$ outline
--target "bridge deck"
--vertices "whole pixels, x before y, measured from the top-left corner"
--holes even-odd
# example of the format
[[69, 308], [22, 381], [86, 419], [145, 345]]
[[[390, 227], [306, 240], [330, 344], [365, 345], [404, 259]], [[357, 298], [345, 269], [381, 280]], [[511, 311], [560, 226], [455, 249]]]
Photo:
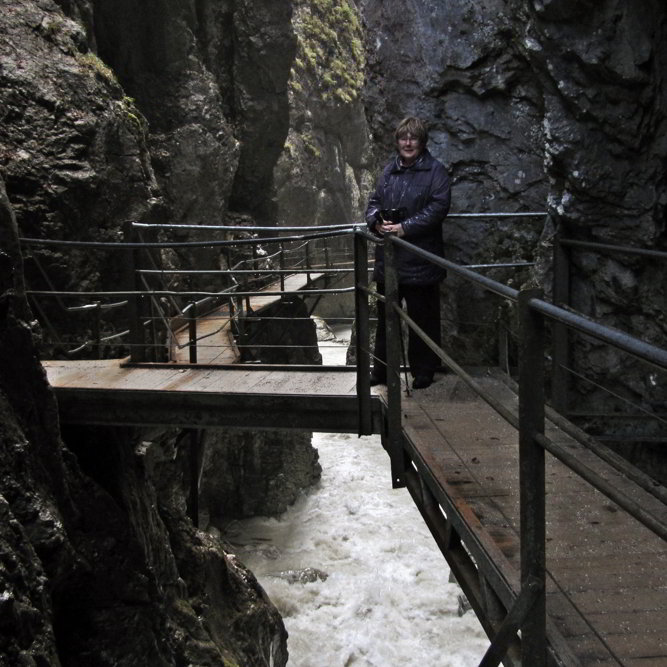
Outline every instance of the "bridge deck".
[[62, 421], [68, 423], [111, 424], [195, 427], [227, 427], [253, 429], [293, 429], [324, 432], [357, 432], [356, 374], [349, 369], [287, 370], [276, 368], [247, 366], [185, 366], [181, 364], [158, 364], [124, 365], [117, 360], [43, 361], [50, 383], [55, 387]]
[[[225, 304], [197, 318], [197, 335], [199, 339], [197, 346], [197, 363], [202, 364], [230, 364], [239, 363], [240, 353], [237, 347], [229, 316], [229, 305]], [[171, 342], [170, 359], [175, 362], [189, 363], [189, 332], [187, 324], [177, 327]], [[250, 307], [254, 313], [260, 313], [264, 309], [278, 302], [281, 297], [275, 293], [281, 290], [281, 281], [276, 281], [262, 289], [264, 294], [249, 297]], [[321, 273], [314, 272], [309, 274], [291, 274], [284, 277], [284, 291], [300, 291], [322, 277]]]
[[[550, 640], [561, 657], [586, 665], [638, 665], [655, 667], [667, 665], [667, 544], [553, 457], [547, 454], [546, 473], [547, 495], [547, 603]], [[511, 588], [517, 589], [520, 565], [518, 544], [519, 502], [518, 433], [453, 375], [448, 375], [412, 400], [404, 401], [404, 428], [417, 456], [431, 471], [442, 491], [467, 520], [472, 539], [492, 553], [494, 563]], [[660, 500], [641, 490], [618, 471], [549, 423], [546, 432], [551, 439], [566, 443], [570, 452], [657, 516], [667, 520], [667, 508]], [[478, 380], [508, 407], [517, 410], [517, 396], [500, 381], [483, 377]]]
[[[553, 458], [547, 454], [547, 541], [549, 640], [564, 664], [667, 666], [667, 544]], [[174, 365], [150, 365], [123, 367], [116, 361], [44, 362], [50, 383], [55, 387], [63, 422], [111, 424], [160, 424], [204, 427], [293, 428], [337, 432], [356, 432], [355, 373], [326, 367], [318, 371], [216, 367], [193, 368]], [[403, 431], [413, 460], [437, 482], [443, 508], [450, 506], [464, 527], [457, 530], [474, 557], [483, 552], [491, 561], [508, 590], [518, 591], [519, 561], [518, 437], [517, 432], [454, 376], [446, 375], [429, 388], [403, 400]], [[661, 518], [667, 518], [664, 504], [646, 492], [639, 491], [623, 475], [574, 441], [567, 443], [573, 454]], [[479, 379], [509, 406], [516, 408], [516, 396], [502, 383], [491, 378]], [[548, 436], [567, 442], [566, 435], [549, 425]], [[382, 392], [375, 392], [374, 407], [379, 414]]]

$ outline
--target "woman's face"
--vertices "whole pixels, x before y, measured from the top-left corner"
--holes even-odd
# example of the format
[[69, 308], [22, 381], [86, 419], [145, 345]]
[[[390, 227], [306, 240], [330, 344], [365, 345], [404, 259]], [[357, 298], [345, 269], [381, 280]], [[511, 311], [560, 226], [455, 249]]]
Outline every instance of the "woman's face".
[[408, 133], [399, 137], [397, 142], [399, 155], [403, 164], [408, 166], [414, 163], [422, 152], [422, 146], [418, 138], [411, 134]]

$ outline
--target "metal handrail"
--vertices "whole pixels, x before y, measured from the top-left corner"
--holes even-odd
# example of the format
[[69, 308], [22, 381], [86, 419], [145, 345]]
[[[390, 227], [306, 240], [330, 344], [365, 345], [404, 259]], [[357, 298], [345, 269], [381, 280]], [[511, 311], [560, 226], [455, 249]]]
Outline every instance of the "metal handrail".
[[[173, 223], [147, 223], [131, 222], [132, 226], [136, 228], [161, 229], [216, 230], [230, 232], [274, 232], [310, 231], [314, 230], [321, 231], [329, 231], [341, 229], [348, 229], [365, 223], [348, 223], [332, 225], [288, 226], [274, 227], [270, 226], [258, 227], [218, 225], [193, 225]], [[535, 212], [466, 213], [448, 213], [448, 219], [485, 219], [530, 218], [542, 218], [547, 215], [546, 211], [537, 211]]]
[[[581, 314], [560, 307], [538, 298], [530, 298], [529, 306], [552, 320], [566, 324], [576, 330], [609, 344], [638, 358], [653, 364], [659, 368], [667, 370], [667, 351], [624, 332], [605, 325], [601, 325]], [[392, 237], [391, 241], [428, 260], [435, 264], [471, 281], [498, 295], [517, 303], [519, 291], [487, 277], [476, 274], [468, 269], [419, 248], [398, 237]], [[369, 233], [367, 236], [375, 240]]]
[[[70, 291], [59, 291], [53, 292], [41, 290], [27, 290], [26, 294], [45, 296], [64, 296], [68, 297], [93, 296], [126, 296], [130, 297], [137, 296], [174, 296], [191, 297], [195, 296], [220, 297], [232, 295], [237, 297], [270, 296], [276, 295], [283, 296], [342, 293], [350, 293], [354, 291], [354, 287], [334, 289], [327, 288], [300, 290], [278, 290], [264, 291], [260, 290], [227, 292], [223, 291], [217, 292], [195, 291], [161, 290], [93, 291], [78, 292]], [[316, 270], [309, 273], [318, 273]]]
[[158, 241], [152, 242], [106, 242], [84, 241], [71, 241], [52, 239], [26, 238], [19, 238], [20, 242], [27, 245], [60, 246], [69, 247], [128, 250], [126, 249], [173, 248], [204, 247], [218, 247], [242, 245], [263, 244], [274, 242], [280, 242], [302, 240], [310, 240], [329, 237], [347, 235], [353, 230], [349, 227], [338, 231], [295, 235], [288, 237], [275, 237], [221, 240], [216, 240], [185, 242], [170, 241], [162, 242]]
[[[545, 337], [543, 327], [547, 319], [593, 337], [663, 370], [667, 370], [667, 351], [624, 332], [599, 324], [580, 314], [544, 301], [536, 290], [518, 291], [419, 248], [394, 234], [379, 237], [364, 230], [356, 230], [356, 237], [364, 241], [355, 245], [355, 257], [363, 258], [368, 241], [385, 246], [385, 311], [387, 334], [388, 423], [386, 429], [387, 446], [392, 464], [392, 482], [396, 485], [409, 485], [413, 494], [412, 467], [408, 464], [400, 435], [401, 403], [398, 375], [400, 360], [398, 345], [391, 337], [400, 337], [400, 326], [395, 322], [402, 320], [453, 370], [503, 417], [519, 430], [521, 569], [521, 592], [508, 610], [507, 620], [514, 614], [519, 602], [526, 597], [529, 587], [533, 586], [533, 600], [516, 625], [522, 629], [521, 651], [523, 664], [546, 665], [546, 615], [545, 596], [546, 540], [544, 454], [548, 451], [654, 533], [667, 540], [667, 526], [662, 519], [645, 510], [633, 499], [626, 496], [601, 476], [585, 467], [561, 445], [544, 436], [546, 404], [544, 394]], [[521, 325], [521, 348], [519, 358], [519, 411], [517, 416], [487, 393], [404, 313], [398, 302], [398, 287], [393, 247], [404, 249], [493, 293], [518, 305]], [[360, 433], [370, 425], [369, 401], [370, 389], [368, 379], [369, 361], [368, 346], [368, 327], [367, 323], [357, 326], [364, 338], [357, 336], [359, 406], [366, 414], [360, 414]], [[357, 314], [368, 315], [368, 288], [361, 272], [357, 271], [356, 293], [365, 295], [361, 304], [357, 301]], [[502, 655], [505, 639], [499, 631], [486, 655], [491, 664], [498, 664], [497, 655]], [[641, 480], [634, 478], [634, 482], [648, 490]]]
[[595, 250], [621, 253], [663, 259], [667, 259], [667, 252], [663, 251], [610, 244], [595, 242], [577, 240], [564, 238], [559, 238], [559, 244], [566, 246], [584, 248]]
[[[127, 344], [138, 351], [142, 346], [155, 348], [158, 343], [148, 344], [141, 332], [146, 326], [153, 326], [154, 317], [140, 317], [140, 299], [148, 298], [166, 329], [168, 339], [173, 340], [173, 333], [162, 308], [165, 297], [169, 298], [198, 299], [182, 308], [175, 304], [180, 317], [188, 317], [190, 310], [206, 308], [220, 298], [230, 298], [230, 315], [236, 321], [244, 317], [244, 300], [266, 293], [245, 280], [240, 283], [236, 278], [255, 276], [281, 276], [281, 289], [270, 293], [278, 297], [299, 295], [320, 297], [324, 295], [352, 291], [353, 288], [290, 291], [284, 288], [284, 277], [291, 274], [324, 275], [342, 274], [352, 271], [352, 265], [347, 269], [328, 266], [319, 260], [311, 261], [307, 248], [312, 242], [338, 236], [349, 236], [354, 226], [349, 224], [326, 227], [306, 228], [307, 233], [285, 235], [286, 228], [271, 228], [225, 227], [225, 231], [241, 231], [245, 232], [268, 231], [280, 233], [278, 238], [251, 238], [220, 241], [212, 240], [197, 242], [170, 242], [146, 241], [136, 236], [132, 229], [150, 228], [155, 226], [128, 223], [125, 230], [127, 241], [122, 242], [72, 241], [49, 239], [21, 238], [23, 244], [53, 247], [117, 250], [128, 253], [128, 266], [135, 266], [137, 258], [132, 254], [139, 250], [161, 248], [203, 247], [264, 246], [275, 242], [281, 247], [275, 253], [257, 254], [253, 251], [253, 257], [242, 258], [227, 269], [206, 271], [166, 270], [156, 266], [151, 255], [152, 268], [128, 269], [126, 281], [130, 289], [77, 291], [55, 289], [51, 284], [49, 290], [27, 290], [31, 297], [55, 297], [63, 308], [69, 309], [60, 298], [126, 298], [122, 305], [130, 305], [130, 321], [135, 323], [127, 330], [132, 340]], [[166, 277], [175, 274], [188, 275], [230, 275], [233, 285], [221, 291], [152, 289], [145, 281], [150, 275]], [[84, 311], [95, 308], [98, 314], [117, 305], [95, 304], [71, 307], [71, 309]], [[280, 256], [281, 269], [275, 269], [270, 265]], [[293, 256], [292, 269], [282, 259]], [[92, 345], [89, 340], [71, 354]], [[322, 251], [328, 263], [330, 259], [325, 247]], [[98, 354], [99, 343], [106, 340], [97, 336]], [[130, 275], [137, 276], [133, 282], [128, 282]], [[288, 230], [303, 232], [303, 227]], [[154, 330], [150, 337], [157, 338]], [[306, 252], [306, 260], [301, 256]]]

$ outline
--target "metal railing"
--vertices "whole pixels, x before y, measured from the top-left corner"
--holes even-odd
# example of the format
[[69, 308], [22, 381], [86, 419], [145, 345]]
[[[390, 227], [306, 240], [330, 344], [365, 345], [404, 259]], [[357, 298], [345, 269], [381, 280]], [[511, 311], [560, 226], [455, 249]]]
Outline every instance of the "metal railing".
[[[634, 256], [657, 261], [667, 262], [667, 252], [663, 251], [620, 245], [578, 240], [563, 237], [561, 232], [554, 237], [553, 284], [553, 303], [567, 310], [572, 307], [571, 288], [571, 249], [588, 250], [597, 254]], [[553, 407], [562, 414], [569, 414], [570, 378], [573, 373], [569, 362], [571, 346], [569, 328], [565, 323], [556, 322], [553, 328], [552, 400]], [[641, 407], [635, 406], [639, 412]]]
[[[272, 284], [274, 294], [285, 299], [296, 294], [285, 289], [286, 277], [301, 273], [308, 277], [308, 290], [300, 289], [297, 294], [313, 297], [311, 313], [322, 296], [351, 292], [354, 288], [332, 289], [331, 285], [352, 274], [352, 234], [355, 224], [308, 227], [258, 227], [215, 225], [150, 224], [127, 221], [124, 225], [124, 239], [118, 242], [72, 241], [49, 239], [21, 238], [22, 245], [41, 247], [48, 250], [96, 252], [119, 255], [122, 277], [117, 289], [83, 291], [56, 289], [35, 253], [32, 257], [47, 289], [29, 289], [28, 294], [40, 320], [50, 334], [46, 349], [57, 347], [68, 356], [86, 354], [93, 357], [130, 355], [132, 361], [167, 361], [171, 349], [183, 349], [176, 329], [188, 327], [190, 334], [187, 344], [192, 364], [198, 362], [197, 348], [207, 345], [207, 337], [197, 333], [197, 319], [226, 302], [229, 316], [220, 320], [230, 319], [238, 349], [246, 345], [246, 325], [251, 314], [250, 300]], [[165, 267], [164, 252], [196, 252], [210, 249], [227, 268], [204, 269]], [[58, 310], [69, 315], [79, 312], [92, 315], [87, 338], [61, 338], [56, 323], [64, 321]], [[224, 238], [180, 241], [157, 240], [156, 236], [181, 232], [191, 237], [203, 233]], [[451, 214], [450, 218], [507, 218], [544, 216], [532, 213], [502, 214], [465, 214]], [[533, 263], [509, 261], [504, 263], [476, 264], [469, 268], [523, 268]], [[314, 275], [319, 275], [325, 287], [316, 292], [309, 280]], [[56, 302], [57, 310], [42, 305], [44, 298]], [[223, 281], [224, 288], [211, 287], [215, 281]], [[89, 300], [81, 305], [65, 305], [74, 301]], [[207, 286], [192, 289], [194, 281]], [[67, 329], [77, 330], [78, 322]]]
[[[390, 456], [393, 486], [407, 486], [424, 514], [437, 524], [440, 500], [429, 478], [420, 475], [403, 446], [401, 430], [400, 335], [402, 324], [413, 329], [445, 364], [519, 431], [519, 460], [521, 484], [521, 586], [483, 664], [497, 664], [521, 629], [523, 663], [538, 667], [545, 662], [545, 512], [544, 479], [545, 450], [549, 452], [661, 537], [667, 538], [665, 525], [570, 456], [564, 447], [545, 438], [545, 415], [567, 431], [570, 426], [545, 403], [544, 370], [547, 353], [546, 327], [549, 322], [553, 329], [551, 357], [561, 367], [570, 342], [557, 334], [557, 329], [582, 332], [661, 370], [667, 370], [667, 352], [624, 333], [596, 323], [582, 315], [543, 300], [535, 290], [519, 291], [489, 278], [472, 269], [445, 260], [390, 234], [380, 240], [359, 226], [346, 225], [329, 228], [263, 228], [196, 226], [197, 231], [213, 228], [225, 233], [266, 234], [259, 238], [189, 241], [138, 241], [138, 232], [171, 227], [135, 224], [127, 225], [124, 243], [95, 243], [21, 239], [22, 243], [103, 249], [124, 254], [125, 282], [120, 290], [78, 292], [50, 290], [28, 292], [32, 297], [89, 298], [91, 303], [73, 308], [104, 310], [100, 299], [123, 299], [107, 306], [128, 306], [127, 328], [110, 336], [126, 336], [133, 361], [146, 360], [150, 349], [164, 349], [176, 323], [188, 324], [190, 360], [195, 364], [201, 339], [197, 333], [197, 316], [225, 301], [241, 341], [250, 298], [266, 293], [260, 288], [277, 279], [280, 288], [272, 293], [278, 296], [319, 296], [354, 291], [355, 305], [359, 434], [373, 432], [370, 386], [370, 336], [369, 297], [371, 293], [368, 284], [368, 244], [382, 242], [386, 256], [385, 312], [387, 333], [388, 405], [383, 437]], [[519, 309], [519, 412], [514, 414], [489, 395], [458, 363], [424, 334], [398, 304], [398, 282], [393, 258], [396, 248], [415, 253]], [[227, 256], [225, 269], [198, 270], [164, 268], [150, 250], [212, 248]], [[285, 276], [296, 273], [336, 278], [354, 270], [353, 288], [311, 288], [295, 292], [285, 289]], [[180, 276], [228, 279], [223, 289], [170, 289], [167, 282]], [[317, 243], [335, 238], [354, 240], [354, 262], [333, 256], [328, 246], [316, 247]], [[248, 245], [264, 249], [234, 260], [228, 254], [232, 249]], [[661, 493], [639, 472], [633, 474], [633, 480], [655, 495]], [[489, 569], [484, 573], [492, 584], [499, 577]], [[523, 267], [531, 263], [509, 262], [502, 266]], [[551, 399], [558, 404], [556, 381]], [[99, 346], [105, 338], [97, 335], [93, 343]], [[556, 268], [564, 260], [556, 253]], [[162, 323], [162, 333], [158, 333], [155, 323]], [[601, 448], [595, 451], [611, 461]], [[480, 217], [473, 214], [458, 214], [462, 217]], [[147, 281], [159, 279], [158, 287]], [[499, 217], [496, 213], [481, 217]]]
[[[230, 320], [237, 339], [243, 339], [245, 322], [251, 314], [250, 298], [266, 294], [266, 287], [271, 287], [271, 294], [283, 298], [297, 295], [317, 298], [325, 295], [343, 293], [354, 289], [329, 287], [341, 278], [352, 273], [351, 248], [346, 252], [342, 246], [336, 252], [328, 246], [332, 239], [351, 240], [352, 226], [269, 228], [216, 226], [153, 225], [126, 222], [124, 242], [88, 242], [22, 238], [23, 245], [70, 249], [101, 250], [120, 254], [124, 275], [120, 289], [77, 291], [56, 289], [47, 277], [48, 290], [28, 290], [28, 296], [56, 341], [59, 335], [39, 303], [42, 298], [54, 298], [64, 312], [94, 311], [93, 338], [78, 344], [67, 353], [73, 355], [88, 347], [98, 356], [103, 344], [112, 341], [129, 351], [131, 361], [165, 361], [172, 346], [183, 347], [176, 340], [176, 329], [189, 327], [190, 362], [197, 363], [197, 347], [205, 339], [197, 334], [197, 318], [226, 302], [229, 316], [221, 319]], [[213, 249], [226, 263], [227, 269], [210, 269], [164, 268], [159, 252], [188, 250]], [[226, 235], [243, 234], [248, 237], [195, 241], [168, 241], [146, 240], [140, 236], [145, 231], [181, 228], [203, 230], [215, 229]], [[112, 308], [125, 308], [124, 329], [102, 336], [101, 314]], [[179, 284], [170, 289], [169, 284], [180, 278], [190, 280], [205, 279], [211, 282], [224, 280], [223, 289], [188, 289]], [[297, 291], [285, 289], [286, 277], [303, 273], [307, 278], [306, 287]], [[65, 306], [63, 299], [88, 299], [90, 303], [79, 306]], [[245, 257], [232, 258], [232, 252], [244, 247], [250, 248]], [[311, 280], [319, 276], [325, 286], [317, 289]], [[115, 304], [105, 304], [103, 299], [115, 299]]]
[[[539, 290], [516, 290], [416, 247], [392, 233], [380, 238], [359, 229], [355, 235], [355, 255], [361, 266], [368, 253], [368, 243], [381, 243], [385, 248], [385, 307], [387, 350], [387, 394], [388, 410], [385, 437], [391, 464], [392, 483], [395, 487], [408, 486], [422, 513], [431, 517], [431, 525], [446, 525], [446, 515], [443, 523], [438, 503], [445, 503], [435, 484], [429, 486], [429, 479], [415, 477], [415, 466], [403, 444], [400, 371], [401, 365], [401, 322], [411, 328], [439, 357], [446, 365], [519, 431], [520, 507], [519, 535], [521, 554], [520, 588], [482, 663], [486, 667], [499, 664], [521, 631], [520, 654], [521, 664], [539, 667], [547, 665], [545, 490], [545, 450], [551, 454], [663, 539], [667, 539], [667, 527], [660, 518], [650, 514], [604, 479], [581, 464], [563, 445], [545, 437], [545, 414], [567, 430], [566, 422], [547, 406], [544, 387], [547, 352], [546, 327], [548, 323], [586, 334], [663, 371], [667, 370], [667, 351], [622, 332], [599, 324], [579, 314], [544, 301]], [[397, 248], [413, 253], [511, 303], [519, 309], [519, 332], [518, 415], [505, 408], [445, 352], [421, 331], [398, 303], [398, 279], [395, 258]], [[355, 271], [357, 334], [357, 383], [361, 434], [371, 433], [369, 303], [370, 290], [365, 272], [358, 265]], [[665, 502], [663, 490], [638, 471], [633, 480]], [[493, 564], [485, 564], [479, 552], [477, 566], [492, 583], [498, 580]], [[440, 544], [450, 540], [443, 536], [447, 529], [441, 527]], [[453, 506], [445, 506], [445, 515], [457, 512]], [[501, 590], [495, 591], [502, 600]], [[564, 345], [558, 339], [554, 345]]]

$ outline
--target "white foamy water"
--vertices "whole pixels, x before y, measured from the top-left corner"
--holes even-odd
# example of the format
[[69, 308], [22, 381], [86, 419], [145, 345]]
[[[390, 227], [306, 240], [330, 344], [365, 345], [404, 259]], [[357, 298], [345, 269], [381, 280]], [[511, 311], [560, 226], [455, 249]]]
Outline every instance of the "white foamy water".
[[[235, 554], [252, 570], [282, 615], [289, 635], [288, 646], [290, 667], [400, 667], [415, 665], [430, 667], [466, 667], [478, 665], [489, 643], [472, 610], [458, 616], [460, 588], [449, 580], [449, 569], [406, 489], [392, 490], [388, 457], [381, 446], [379, 436], [361, 437], [344, 434], [315, 434], [313, 443], [319, 452], [323, 471], [320, 483], [307, 491], [281, 518], [257, 518], [234, 523], [223, 537], [234, 545]], [[345, 351], [342, 345], [338, 350], [322, 347], [326, 363], [338, 363]], [[298, 572], [309, 567], [312, 581], [294, 582]]]

